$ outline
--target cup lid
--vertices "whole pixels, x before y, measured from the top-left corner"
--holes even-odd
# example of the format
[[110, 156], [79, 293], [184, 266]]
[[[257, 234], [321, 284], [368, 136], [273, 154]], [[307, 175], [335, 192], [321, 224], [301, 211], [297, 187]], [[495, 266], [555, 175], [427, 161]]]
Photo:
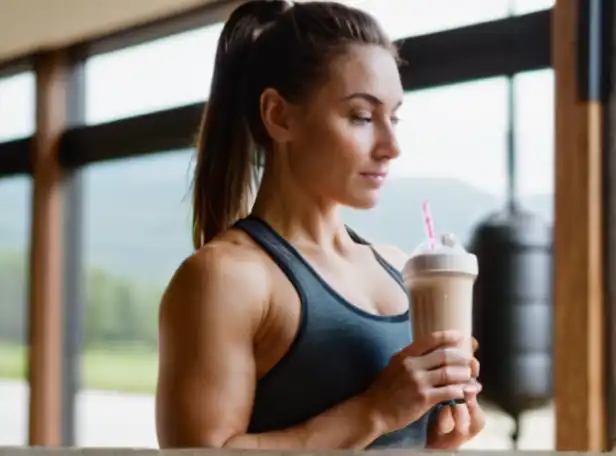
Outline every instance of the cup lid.
[[434, 246], [431, 246], [429, 241], [423, 242], [414, 249], [404, 268], [404, 275], [417, 275], [418, 273], [437, 272], [457, 272], [476, 276], [478, 273], [478, 263], [475, 255], [467, 251], [454, 234], [450, 233], [444, 233], [435, 240]]

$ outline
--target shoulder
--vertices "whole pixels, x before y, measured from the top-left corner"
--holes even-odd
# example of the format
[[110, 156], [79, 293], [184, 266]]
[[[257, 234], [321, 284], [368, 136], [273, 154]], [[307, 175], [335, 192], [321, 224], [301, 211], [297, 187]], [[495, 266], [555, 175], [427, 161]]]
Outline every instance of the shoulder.
[[208, 320], [232, 317], [237, 318], [253, 317], [257, 318], [264, 312], [271, 293], [270, 275], [262, 253], [257, 247], [244, 233], [229, 230], [194, 253], [182, 262], [171, 279], [163, 297], [160, 310], [161, 325], [167, 319], [169, 324], [174, 321], [179, 323], [191, 319], [201, 320], [205, 316]]
[[[170, 283], [169, 290], [173, 290], [187, 286], [192, 290], [206, 292], [215, 291], [222, 288], [225, 292], [234, 293], [241, 292], [250, 286], [251, 294], [258, 294], [266, 288], [268, 274], [260, 250], [241, 233], [233, 232], [227, 232], [206, 245], [184, 260], [175, 273]], [[246, 286], [235, 289], [239, 285]]]
[[401, 271], [409, 257], [404, 251], [397, 247], [392, 245], [382, 244], [374, 244], [373, 247], [384, 259], [398, 270]]

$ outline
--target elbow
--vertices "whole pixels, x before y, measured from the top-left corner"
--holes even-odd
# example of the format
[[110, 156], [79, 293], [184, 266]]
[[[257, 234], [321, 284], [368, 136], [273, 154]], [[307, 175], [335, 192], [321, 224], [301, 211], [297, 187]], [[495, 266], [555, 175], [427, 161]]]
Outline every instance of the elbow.
[[158, 444], [160, 450], [191, 449], [221, 449], [225, 448], [225, 440], [213, 438], [201, 435], [189, 435], [189, 433], [185, 433], [181, 434], [176, 432], [161, 432], [157, 432]]
[[227, 439], [221, 448], [231, 450], [259, 450], [263, 448], [261, 448], [258, 435], [240, 434]]
[[159, 449], [163, 450], [168, 449], [194, 449], [198, 448], [209, 449], [223, 449], [226, 443], [230, 438], [224, 437], [217, 432], [208, 432], [206, 427], [201, 427], [179, 420], [174, 422], [163, 425], [157, 422], [157, 437]]
[[232, 426], [226, 426], [221, 423], [220, 414], [215, 411], [206, 411], [209, 407], [205, 407], [198, 401], [194, 401], [194, 395], [179, 395], [163, 394], [172, 388], [163, 389], [160, 384], [156, 394], [155, 417], [156, 432], [159, 449], [220, 449], [229, 448], [235, 440], [241, 437], [241, 431]]
[[159, 449], [163, 450], [170, 449], [194, 449], [198, 448], [207, 449], [221, 449], [225, 448], [228, 441], [233, 440], [229, 435], [215, 430], [208, 431], [208, 426], [198, 424], [199, 421], [169, 419], [167, 420], [157, 414], [156, 430]]

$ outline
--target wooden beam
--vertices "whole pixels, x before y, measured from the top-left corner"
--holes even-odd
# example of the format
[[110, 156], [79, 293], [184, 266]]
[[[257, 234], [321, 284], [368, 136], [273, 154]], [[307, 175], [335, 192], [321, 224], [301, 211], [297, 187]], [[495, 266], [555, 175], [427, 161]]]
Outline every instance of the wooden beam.
[[602, 169], [603, 151], [603, 105], [600, 99], [582, 95], [585, 91], [580, 77], [586, 70], [583, 66], [589, 62], [581, 59], [582, 68], [578, 73], [579, 41], [578, 2], [587, 0], [557, 0], [553, 13], [553, 63], [555, 71], [556, 109], [555, 141], [556, 147], [555, 168], [556, 179], [555, 202], [554, 276], [555, 357], [554, 380], [556, 425], [556, 449], [560, 451], [603, 451], [608, 449], [607, 438], [605, 336], [604, 323], [606, 318], [604, 288]]
[[616, 282], [613, 278], [613, 274], [616, 269], [616, 158], [616, 105], [616, 34], [616, 7], [612, 2], [611, 10], [608, 8], [604, 15], [606, 19], [605, 29], [606, 31], [605, 42], [607, 58], [604, 66], [606, 82], [606, 99], [605, 120], [606, 124], [605, 139], [606, 154], [604, 176], [604, 189], [607, 200], [607, 204], [604, 227], [606, 240], [607, 290], [607, 335], [608, 340], [606, 344], [607, 348], [608, 394], [609, 399], [608, 414], [608, 434], [610, 451], [616, 450], [616, 294]]
[[36, 64], [36, 133], [32, 144], [31, 155], [33, 174], [32, 222], [31, 235], [29, 312], [30, 323], [29, 370], [30, 394], [29, 421], [29, 444], [35, 446], [59, 446], [61, 442], [61, 396], [62, 312], [62, 263], [61, 259], [62, 223], [61, 191], [62, 175], [58, 159], [58, 154], [61, 134], [66, 129], [68, 69], [68, 60], [63, 52], [55, 51], [39, 55]]

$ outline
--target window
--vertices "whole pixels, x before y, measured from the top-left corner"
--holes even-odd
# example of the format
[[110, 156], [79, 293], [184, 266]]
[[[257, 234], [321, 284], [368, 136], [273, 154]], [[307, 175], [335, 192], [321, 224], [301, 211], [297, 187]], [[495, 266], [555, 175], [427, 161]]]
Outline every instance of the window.
[[517, 189], [520, 203], [525, 208], [535, 212], [549, 221], [553, 221], [554, 195], [554, 77], [552, 69], [522, 73], [515, 76], [514, 81], [515, 100], [516, 158]]
[[27, 300], [28, 252], [30, 225], [30, 203], [31, 183], [29, 177], [19, 177], [0, 180], [0, 256], [0, 404], [0, 445], [22, 445], [27, 443], [28, 415], [28, 385], [26, 379], [27, 345]]
[[[217, 23], [209, 26], [171, 36], [140, 45], [91, 57], [86, 64], [86, 123], [94, 124], [205, 100], [209, 93], [216, 49], [223, 23]], [[509, 13], [522, 14], [552, 7], [555, 0], [496, 0], [488, 2], [484, 0], [387, 0], [340, 0], [345, 3], [359, 7], [375, 15], [393, 39], [445, 30], [506, 17]]]
[[[376, 214], [347, 210], [345, 214], [349, 223], [361, 233], [378, 241], [394, 244], [408, 252], [424, 239], [420, 208], [422, 199], [428, 199], [431, 204], [437, 230], [455, 232], [464, 242], [469, 241], [474, 225], [492, 211], [504, 207], [506, 201], [507, 169], [506, 155], [507, 135], [507, 81], [504, 77], [482, 80], [408, 93], [400, 112], [401, 122], [397, 128], [402, 154], [392, 165], [390, 181], [383, 190], [381, 201], [375, 210]], [[553, 219], [554, 169], [554, 92], [553, 69], [520, 73], [514, 77], [515, 134], [517, 194], [522, 206], [549, 220]]]
[[529, 13], [553, 8], [555, 4], [555, 0], [512, 0], [513, 4], [513, 10], [514, 14], [518, 15], [527, 14]]
[[371, 212], [347, 210], [345, 216], [350, 226], [375, 241], [393, 244], [408, 252], [425, 239], [421, 215], [421, 202], [427, 198], [431, 204], [436, 230], [453, 232], [465, 242], [470, 238], [474, 225], [489, 213], [504, 206], [506, 185], [507, 82], [504, 77], [483, 80], [408, 93], [399, 114], [402, 120], [397, 128], [402, 154], [392, 165], [389, 181], [382, 191], [381, 200], [377, 207]]
[[35, 129], [35, 78], [33, 72], [24, 72], [8, 77], [0, 79], [0, 142], [2, 142], [32, 135]]
[[[0, 179], [0, 359], [0, 402], [2, 406], [0, 416], [0, 445], [22, 445], [27, 442], [29, 389], [26, 379], [27, 347], [27, 304], [28, 252], [30, 228], [30, 204], [31, 182], [29, 177], [21, 176], [7, 179]], [[35, 78], [33, 72], [24, 72], [0, 79], [0, 142], [26, 137], [33, 134], [35, 127], [34, 107], [35, 103]]]
[[340, 0], [344, 3], [358, 7], [374, 15], [380, 22], [392, 39], [396, 39], [441, 31], [504, 18], [511, 14], [524, 14], [538, 10], [551, 8], [555, 0], [494, 0], [490, 1], [480, 0], [386, 0]]
[[[425, 238], [420, 203], [425, 198], [430, 200], [437, 232], [451, 231], [468, 243], [477, 223], [490, 213], [505, 207], [507, 176], [506, 150], [507, 126], [508, 79], [500, 77], [407, 93], [400, 113], [401, 121], [397, 128], [402, 154], [392, 165], [390, 180], [382, 191], [380, 204], [371, 211], [344, 210], [345, 221], [353, 228], [373, 241], [396, 245], [408, 253]], [[522, 206], [550, 219], [552, 214], [554, 177], [553, 160], [554, 104], [553, 70], [542, 70], [517, 74], [514, 79], [515, 126], [518, 190]], [[554, 449], [554, 412], [550, 407], [527, 413], [523, 419], [520, 447], [524, 449]], [[479, 437], [465, 445], [465, 449], [509, 449], [511, 444], [508, 433], [510, 418], [497, 409], [489, 408], [488, 426]]]
[[77, 444], [83, 446], [122, 446], [157, 447], [155, 431], [153, 395], [156, 379], [158, 307], [162, 293], [174, 271], [191, 252], [191, 216], [190, 171], [192, 151], [181, 151], [94, 165], [84, 171], [85, 212], [86, 308], [84, 315], [84, 346], [82, 356], [84, 394], [79, 396], [77, 430]]
[[218, 39], [223, 27], [222, 22], [216, 24], [124, 49], [95, 56], [89, 59], [86, 64], [86, 123], [91, 124], [99, 123], [201, 101], [205, 101], [209, 94]]

